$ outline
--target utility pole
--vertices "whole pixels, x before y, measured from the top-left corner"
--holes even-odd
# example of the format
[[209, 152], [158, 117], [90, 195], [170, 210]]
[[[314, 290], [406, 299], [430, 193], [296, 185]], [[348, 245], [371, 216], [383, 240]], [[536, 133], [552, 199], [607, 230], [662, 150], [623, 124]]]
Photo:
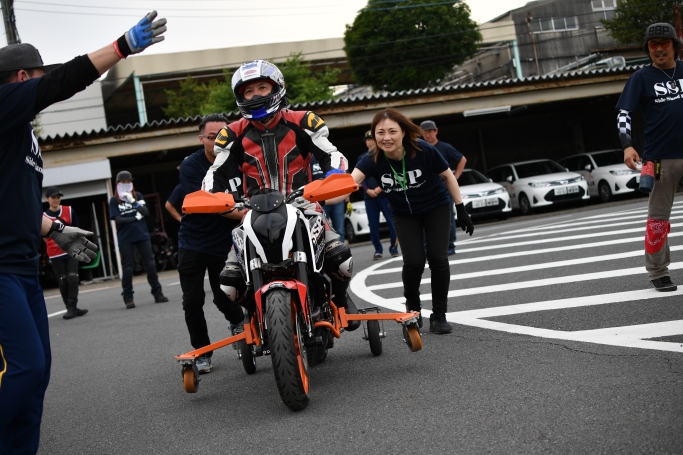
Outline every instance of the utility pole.
[[0, 0], [0, 5], [2, 9], [4, 24], [5, 31], [7, 40], [7, 44], [18, 44], [22, 42], [20, 38], [16, 26], [14, 11], [13, 6], [13, 0]]
[[527, 20], [528, 27], [532, 42], [535, 60], [537, 72], [537, 76], [541, 76], [538, 58], [537, 51], [534, 34], [531, 25], [531, 20], [533, 19], [530, 13], [528, 13]]
[[[677, 35], [679, 41], [682, 41], [683, 37], [683, 31], [681, 25], [681, 19], [679, 10], [678, 6], [675, 2], [672, 6], [673, 6], [674, 21], [674, 25]], [[679, 59], [683, 57], [683, 47], [679, 52]]]

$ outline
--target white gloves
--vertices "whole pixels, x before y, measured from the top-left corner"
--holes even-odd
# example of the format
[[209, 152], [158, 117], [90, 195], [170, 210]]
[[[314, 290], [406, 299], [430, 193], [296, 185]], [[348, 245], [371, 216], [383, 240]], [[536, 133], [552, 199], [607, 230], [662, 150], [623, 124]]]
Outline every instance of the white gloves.
[[141, 212], [136, 212], [135, 218], [138, 220], [142, 220], [144, 217], [145, 216], [140, 213]]
[[94, 233], [74, 227], [67, 226], [54, 222], [52, 228], [48, 234], [48, 237], [55, 241], [59, 247], [72, 257], [82, 262], [89, 263], [92, 259], [96, 257], [97, 246], [84, 237]]
[[130, 203], [135, 203], [135, 199], [132, 195], [131, 193], [121, 193], [119, 195], [121, 199]]

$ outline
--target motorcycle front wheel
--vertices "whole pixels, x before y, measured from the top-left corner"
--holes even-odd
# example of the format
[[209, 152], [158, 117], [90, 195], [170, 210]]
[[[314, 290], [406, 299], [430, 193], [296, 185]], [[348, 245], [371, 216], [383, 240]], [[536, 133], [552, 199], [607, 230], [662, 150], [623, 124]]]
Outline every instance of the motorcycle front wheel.
[[276, 289], [269, 292], [266, 296], [266, 314], [269, 344], [274, 374], [279, 393], [284, 404], [294, 412], [305, 408], [309, 401], [309, 377], [305, 341], [303, 337], [304, 330], [302, 318], [297, 315], [297, 308], [289, 291]]

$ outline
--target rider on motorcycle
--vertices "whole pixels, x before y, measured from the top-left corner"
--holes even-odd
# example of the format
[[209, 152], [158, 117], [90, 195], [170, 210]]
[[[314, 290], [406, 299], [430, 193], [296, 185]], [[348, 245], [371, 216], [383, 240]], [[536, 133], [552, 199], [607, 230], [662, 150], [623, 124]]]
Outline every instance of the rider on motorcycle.
[[[283, 75], [275, 65], [262, 59], [242, 64], [233, 76], [231, 85], [241, 114], [243, 118], [220, 130], [215, 141], [216, 159], [204, 178], [203, 189], [212, 193], [223, 192], [228, 188], [228, 180], [234, 168], [238, 167], [244, 176], [244, 193], [247, 198], [263, 188], [269, 188], [287, 195], [310, 182], [309, 167], [311, 156], [315, 156], [324, 172], [328, 174], [337, 170], [346, 171], [348, 164], [347, 160], [328, 139], [329, 130], [321, 117], [311, 111], [293, 111], [285, 108], [288, 104]], [[339, 236], [326, 222], [324, 262], [323, 270], [331, 277], [333, 302], [339, 307], [344, 307], [350, 315], [358, 313], [347, 291], [352, 272], [352, 258], [350, 248], [341, 241]], [[233, 248], [230, 252], [221, 276], [221, 288], [234, 301], [242, 298], [246, 285]], [[356, 330], [360, 325], [360, 321], [352, 321], [346, 330]]]

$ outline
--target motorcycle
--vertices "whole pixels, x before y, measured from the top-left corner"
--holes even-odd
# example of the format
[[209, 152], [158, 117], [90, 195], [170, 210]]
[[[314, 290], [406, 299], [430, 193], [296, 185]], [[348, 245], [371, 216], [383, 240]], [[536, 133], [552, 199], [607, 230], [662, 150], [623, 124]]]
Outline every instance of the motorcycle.
[[173, 269], [177, 267], [177, 253], [174, 248], [171, 240], [165, 232], [160, 232], [156, 229], [150, 234], [150, 238], [157, 271], [163, 271], [167, 269]]
[[343, 307], [338, 308], [331, 299], [331, 280], [323, 271], [325, 236], [325, 214], [299, 207], [302, 197], [307, 202], [320, 202], [357, 191], [358, 187], [350, 174], [333, 174], [323, 180], [314, 181], [285, 197], [278, 191], [263, 189], [249, 199], [235, 200], [231, 194], [199, 191], [186, 196], [183, 207], [183, 213], [225, 213], [239, 207], [250, 208], [242, 222], [233, 232], [233, 241], [238, 261], [247, 286], [243, 304], [250, 315], [243, 332], [199, 349], [175, 357], [181, 365], [185, 392], [194, 393], [198, 391], [199, 377], [195, 362], [200, 355], [237, 342], [238, 355], [248, 375], [256, 372], [256, 357], [267, 355], [271, 358], [276, 383], [282, 402], [293, 411], [304, 409], [310, 400], [309, 369], [326, 359], [327, 352], [351, 321], [364, 321], [364, 335], [374, 355], [381, 355], [381, 339], [387, 334], [380, 327], [381, 321], [394, 320], [403, 325], [404, 340], [412, 352], [420, 351], [422, 343], [418, 327], [419, 312], [395, 313], [380, 313], [377, 307], [359, 309], [359, 314], [348, 315]]

